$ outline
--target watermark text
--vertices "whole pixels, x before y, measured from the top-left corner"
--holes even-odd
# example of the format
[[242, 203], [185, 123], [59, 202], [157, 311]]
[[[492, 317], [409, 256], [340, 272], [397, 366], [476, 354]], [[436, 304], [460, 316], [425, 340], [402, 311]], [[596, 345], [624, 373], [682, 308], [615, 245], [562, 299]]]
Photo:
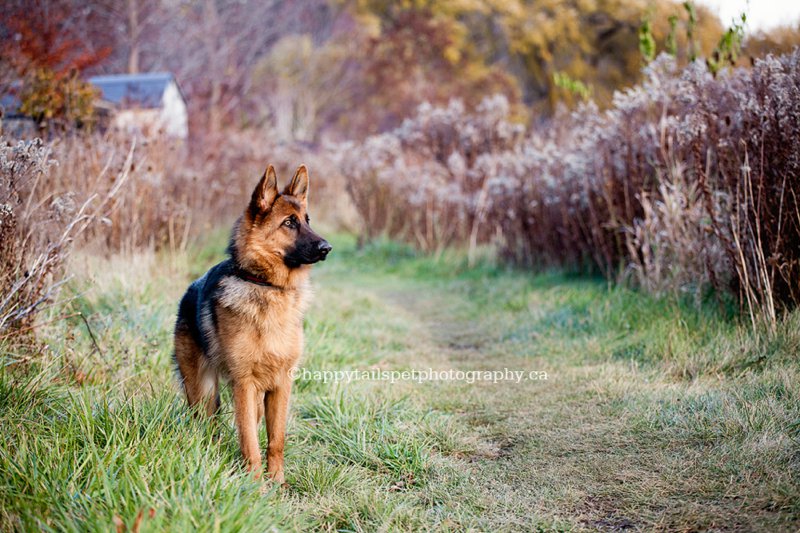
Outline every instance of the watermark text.
[[355, 381], [384, 381], [392, 384], [400, 382], [463, 382], [469, 384], [481, 382], [497, 384], [503, 382], [508, 382], [518, 384], [524, 381], [547, 381], [548, 373], [542, 370], [518, 370], [506, 368], [491, 370], [466, 370], [448, 369], [442, 370], [434, 368], [402, 370], [372, 369], [313, 370], [306, 368], [295, 368], [290, 371], [291, 379], [305, 381], [316, 381], [326, 383], [349, 383]]

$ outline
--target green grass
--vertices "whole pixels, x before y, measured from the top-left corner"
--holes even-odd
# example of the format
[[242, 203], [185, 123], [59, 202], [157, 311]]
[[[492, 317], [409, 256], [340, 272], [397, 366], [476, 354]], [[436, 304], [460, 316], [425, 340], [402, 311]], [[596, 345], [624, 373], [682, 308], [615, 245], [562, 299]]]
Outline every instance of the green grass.
[[389, 241], [357, 249], [351, 236], [336, 237], [332, 258], [315, 269], [316, 298], [306, 321], [307, 346], [303, 366], [310, 370], [513, 370], [547, 372], [548, 380], [494, 383], [354, 381], [334, 384], [300, 379], [295, 386], [286, 452], [288, 489], [252, 480], [241, 467], [228, 390], [223, 391], [223, 413], [215, 420], [198, 420], [187, 411], [171, 365], [170, 331], [177, 302], [187, 283], [220, 257], [224, 234], [201, 248], [182, 255], [76, 259], [72, 268], [81, 273], [70, 287], [77, 298], [56, 313], [83, 312], [99, 344], [95, 349], [82, 320], [74, 318], [42, 327], [39, 350], [0, 346], [0, 530], [109, 531], [119, 522], [142, 531], [217, 530], [303, 530], [348, 531], [432, 530], [541, 531], [647, 529], [796, 530], [800, 525], [800, 314], [789, 315], [775, 333], [752, 332], [714, 305], [698, 309], [681, 302], [653, 298], [596, 280], [549, 273], [531, 277], [485, 260], [472, 267], [455, 251], [431, 258]]

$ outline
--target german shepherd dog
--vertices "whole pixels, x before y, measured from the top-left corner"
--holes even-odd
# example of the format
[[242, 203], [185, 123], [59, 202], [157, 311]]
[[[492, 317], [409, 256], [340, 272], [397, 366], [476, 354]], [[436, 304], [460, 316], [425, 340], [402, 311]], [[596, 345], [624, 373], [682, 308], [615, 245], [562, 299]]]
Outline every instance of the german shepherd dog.
[[174, 356], [189, 405], [211, 415], [219, 410], [219, 377], [227, 378], [232, 385], [235, 419], [241, 450], [249, 469], [258, 479], [263, 469], [257, 434], [258, 423], [265, 416], [268, 436], [267, 467], [269, 477], [277, 483], [284, 483], [284, 443], [289, 400], [292, 384], [291, 373], [303, 351], [303, 317], [310, 294], [309, 273], [311, 264], [324, 260], [333, 247], [310, 228], [307, 210], [309, 179], [306, 166], [300, 166], [281, 194], [278, 190], [275, 169], [270, 165], [254, 190], [248, 207], [234, 226], [228, 250], [230, 258], [216, 265], [191, 284], [180, 303], [174, 334]]

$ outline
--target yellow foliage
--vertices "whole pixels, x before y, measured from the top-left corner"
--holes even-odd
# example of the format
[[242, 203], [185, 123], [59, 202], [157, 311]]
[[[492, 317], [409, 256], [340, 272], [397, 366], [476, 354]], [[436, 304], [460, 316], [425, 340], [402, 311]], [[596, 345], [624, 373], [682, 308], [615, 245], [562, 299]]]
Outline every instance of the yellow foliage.
[[[640, 54], [638, 29], [646, 18], [651, 21], [652, 33], [661, 50], [670, 31], [669, 16], [677, 15], [681, 24], [686, 24], [687, 16], [679, 1], [661, 0], [407, 0], [400, 2], [389, 0], [355, 0], [357, 17], [367, 17], [371, 31], [377, 25], [383, 31], [405, 10], [418, 10], [441, 22], [442, 31], [447, 31], [450, 45], [442, 49], [443, 59], [452, 64], [460, 63], [469, 75], [475, 75], [494, 65], [500, 65], [515, 77], [523, 90], [525, 101], [537, 107], [554, 108], [559, 92], [554, 83], [554, 74], [558, 72], [593, 89], [593, 96], [600, 105], [609, 104], [613, 91], [636, 82], [640, 77], [642, 62]], [[706, 9], [698, 6], [698, 22], [694, 32], [701, 55], [712, 51], [723, 30], [719, 20]], [[685, 32], [678, 32], [678, 48], [686, 51]]]
[[38, 122], [52, 126], [56, 124], [65, 127], [76, 125], [86, 127], [93, 125], [95, 118], [95, 112], [94, 103], [97, 97], [97, 90], [90, 84], [80, 79], [77, 72], [64, 76], [57, 76], [53, 71], [43, 68], [34, 69], [27, 77], [20, 93], [20, 111], [24, 114], [33, 118]]

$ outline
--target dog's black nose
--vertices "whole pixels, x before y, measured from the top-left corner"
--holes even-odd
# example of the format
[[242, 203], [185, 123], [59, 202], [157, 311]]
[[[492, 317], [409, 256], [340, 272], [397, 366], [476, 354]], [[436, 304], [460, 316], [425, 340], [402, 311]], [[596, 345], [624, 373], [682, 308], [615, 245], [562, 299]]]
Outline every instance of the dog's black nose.
[[326, 241], [322, 240], [318, 245], [318, 250], [320, 254], [324, 257], [325, 256], [332, 250], [332, 246]]

